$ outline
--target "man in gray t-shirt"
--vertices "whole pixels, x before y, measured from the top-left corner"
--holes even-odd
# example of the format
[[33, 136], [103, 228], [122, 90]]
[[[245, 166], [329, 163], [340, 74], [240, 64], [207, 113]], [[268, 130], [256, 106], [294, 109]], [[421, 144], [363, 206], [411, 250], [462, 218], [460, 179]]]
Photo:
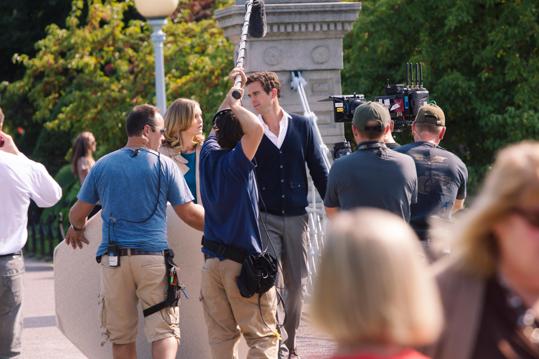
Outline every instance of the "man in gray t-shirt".
[[401, 216], [404, 220], [409, 221], [411, 203], [415, 203], [417, 198], [417, 176], [414, 162], [410, 157], [391, 150], [383, 143], [383, 138], [389, 129], [390, 119], [389, 111], [382, 105], [376, 102], [368, 102], [358, 107], [354, 113], [352, 129], [358, 148], [353, 154], [338, 159], [333, 165], [329, 174], [328, 183], [324, 202], [328, 217], [334, 215], [339, 209], [348, 210], [359, 207], [373, 207], [387, 210]]

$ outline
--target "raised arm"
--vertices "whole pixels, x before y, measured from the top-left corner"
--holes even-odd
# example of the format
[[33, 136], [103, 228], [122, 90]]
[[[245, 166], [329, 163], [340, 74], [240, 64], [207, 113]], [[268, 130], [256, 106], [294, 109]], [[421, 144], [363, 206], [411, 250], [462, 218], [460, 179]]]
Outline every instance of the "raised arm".
[[[230, 108], [238, 120], [242, 129], [243, 133], [241, 140], [242, 148], [245, 155], [249, 160], [253, 159], [264, 134], [263, 126], [257, 116], [242, 106], [241, 99], [243, 96], [243, 87], [246, 81], [246, 76], [242, 69], [234, 69], [229, 76], [234, 79], [236, 75], [240, 75], [242, 79], [241, 84], [242, 88], [232, 87], [228, 93], [225, 100], [220, 108], [223, 109]], [[240, 90], [241, 95], [240, 99], [235, 99], [232, 95], [232, 91]]]
[[62, 193], [62, 189], [42, 164], [28, 159], [25, 155], [20, 152], [14, 142], [12, 137], [6, 133], [0, 130], [0, 136], [2, 144], [0, 150], [19, 156], [21, 161], [26, 161], [31, 168], [32, 173], [31, 178], [31, 182], [30, 195], [33, 201], [40, 207], [50, 207], [57, 203], [61, 199]]
[[[244, 133], [241, 139], [242, 148], [245, 155], [249, 160], [253, 159], [264, 134], [264, 129], [257, 116], [243, 107], [242, 106], [238, 99], [235, 104], [231, 104], [231, 109], [238, 119]], [[241, 89], [242, 95], [243, 93], [243, 89]], [[231, 97], [229, 92], [229, 96]]]

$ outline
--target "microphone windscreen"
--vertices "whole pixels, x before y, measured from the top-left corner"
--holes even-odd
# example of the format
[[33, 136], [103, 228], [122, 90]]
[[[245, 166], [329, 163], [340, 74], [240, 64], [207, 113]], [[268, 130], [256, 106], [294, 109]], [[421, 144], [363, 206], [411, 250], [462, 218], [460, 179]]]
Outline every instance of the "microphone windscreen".
[[248, 31], [249, 36], [256, 38], [261, 38], [265, 36], [267, 31], [266, 18], [265, 10], [264, 5], [264, 0], [253, 0], [252, 3], [251, 13], [249, 18]]

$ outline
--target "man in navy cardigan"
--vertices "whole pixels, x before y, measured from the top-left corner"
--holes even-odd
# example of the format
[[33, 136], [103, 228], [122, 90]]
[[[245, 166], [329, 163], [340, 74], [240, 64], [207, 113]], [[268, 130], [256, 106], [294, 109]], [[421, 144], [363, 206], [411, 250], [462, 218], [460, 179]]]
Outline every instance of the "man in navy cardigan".
[[263, 122], [264, 134], [255, 157], [255, 170], [260, 196], [259, 204], [260, 214], [260, 229], [263, 242], [282, 264], [282, 274], [286, 291], [285, 300], [286, 315], [284, 325], [286, 336], [280, 351], [280, 358], [297, 358], [295, 343], [296, 331], [299, 326], [303, 299], [302, 293], [307, 275], [307, 241], [308, 219], [305, 208], [307, 206], [308, 182], [305, 163], [321, 198], [325, 196], [328, 172], [324, 162], [320, 142], [315, 135], [314, 124], [306, 117], [288, 114], [279, 104], [280, 84], [278, 77], [274, 72], [259, 72], [249, 75], [246, 85], [247, 91], [253, 107]]

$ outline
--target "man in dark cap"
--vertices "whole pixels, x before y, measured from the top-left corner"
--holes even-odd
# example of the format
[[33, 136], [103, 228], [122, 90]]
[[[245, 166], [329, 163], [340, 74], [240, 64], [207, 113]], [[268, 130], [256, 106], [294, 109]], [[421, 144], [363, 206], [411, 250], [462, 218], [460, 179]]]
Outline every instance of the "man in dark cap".
[[391, 150], [384, 144], [383, 140], [390, 128], [390, 113], [382, 104], [375, 102], [368, 102], [357, 107], [354, 114], [352, 124], [352, 130], [357, 146], [356, 151], [350, 155], [338, 159], [333, 165], [329, 174], [327, 190], [324, 202], [328, 217], [332, 216], [339, 210], [348, 210], [359, 207], [372, 207], [387, 210], [400, 216], [408, 222], [410, 218], [410, 206], [417, 198], [417, 177], [414, 163], [410, 157]]
[[396, 151], [406, 154], [412, 157], [415, 163], [418, 177], [418, 200], [411, 208], [411, 218], [410, 223], [422, 241], [428, 240], [429, 219], [434, 216], [450, 219], [452, 214], [462, 208], [466, 194], [466, 183], [468, 175], [467, 168], [459, 157], [439, 146], [446, 132], [444, 112], [438, 105], [428, 104], [421, 107], [411, 127], [415, 142], [399, 147]]

